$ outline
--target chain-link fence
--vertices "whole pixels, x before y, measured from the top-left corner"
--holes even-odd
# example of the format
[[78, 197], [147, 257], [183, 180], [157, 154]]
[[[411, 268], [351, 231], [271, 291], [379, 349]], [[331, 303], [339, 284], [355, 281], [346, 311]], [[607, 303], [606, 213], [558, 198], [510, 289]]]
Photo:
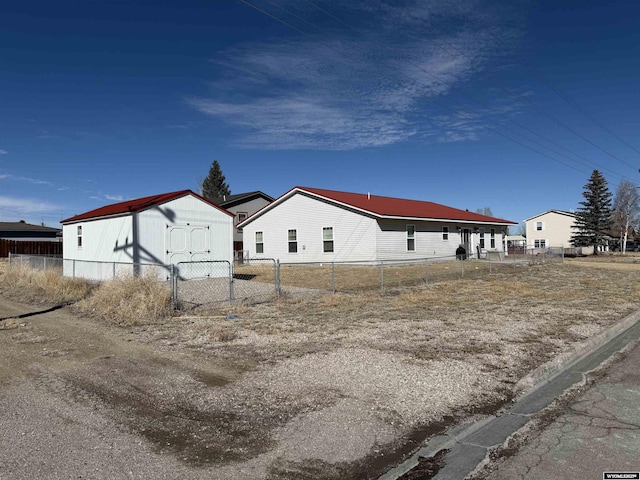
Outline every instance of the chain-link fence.
[[278, 297], [279, 293], [277, 270], [277, 263], [275, 259], [262, 259], [252, 260], [245, 259], [234, 265], [227, 261], [210, 261], [182, 262], [175, 265], [172, 287], [174, 307], [181, 310], [205, 310], [226, 302], [237, 302], [241, 301], [255, 303], [273, 300]]
[[8, 260], [9, 265], [19, 265], [38, 270], [57, 270], [62, 274], [63, 266], [63, 259], [55, 256], [41, 255], [35, 255], [15, 254], [9, 253]]
[[70, 259], [38, 255], [9, 254], [9, 265], [24, 265], [34, 269], [42, 270], [55, 269], [65, 276], [73, 278], [82, 278], [95, 281], [109, 280], [126, 276], [150, 275], [157, 276], [159, 281], [169, 281], [171, 277], [171, 269], [169, 265], [157, 264], [91, 261]]
[[32, 255], [10, 255], [9, 264], [27, 264], [30, 268], [44, 269], [55, 268], [66, 276], [86, 278], [90, 280], [108, 280], [128, 275], [153, 275], [170, 286], [174, 308], [184, 310], [207, 310], [223, 304], [236, 302], [255, 303], [269, 301], [284, 296], [288, 298], [319, 295], [339, 292], [388, 291], [399, 288], [463, 279], [480, 279], [524, 265], [564, 261], [563, 248], [529, 249], [520, 254], [505, 256], [504, 252], [483, 252], [480, 258], [434, 257], [401, 261], [308, 263], [282, 264], [276, 259], [255, 259], [243, 258], [240, 262], [216, 261], [182, 262], [176, 265], [138, 264], [111, 262], [93, 262]]

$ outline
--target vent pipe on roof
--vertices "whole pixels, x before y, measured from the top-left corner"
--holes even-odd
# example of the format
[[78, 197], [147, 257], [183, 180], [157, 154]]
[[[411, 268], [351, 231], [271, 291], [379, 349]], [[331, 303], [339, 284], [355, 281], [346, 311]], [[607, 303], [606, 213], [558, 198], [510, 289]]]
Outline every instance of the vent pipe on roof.
[[368, 200], [370, 200], [370, 192], [368, 192], [367, 195]]

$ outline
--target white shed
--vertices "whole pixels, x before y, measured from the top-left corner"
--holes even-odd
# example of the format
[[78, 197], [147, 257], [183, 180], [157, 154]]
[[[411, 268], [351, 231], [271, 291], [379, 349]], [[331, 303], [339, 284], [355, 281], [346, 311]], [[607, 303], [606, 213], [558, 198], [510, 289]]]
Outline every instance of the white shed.
[[167, 265], [190, 261], [233, 261], [233, 214], [221, 208], [190, 190], [173, 192], [146, 197], [109, 205], [63, 220], [63, 251], [65, 275], [99, 280], [112, 278], [115, 272], [139, 272], [144, 269], [135, 265], [155, 264], [164, 265], [158, 269], [159, 277], [167, 279], [169, 275]]
[[244, 232], [244, 247], [252, 258], [277, 258], [283, 263], [381, 261], [454, 256], [458, 247], [462, 244], [468, 254], [484, 254], [489, 251], [503, 251], [503, 237], [507, 229], [513, 222], [429, 202], [303, 187], [295, 187], [238, 225]]

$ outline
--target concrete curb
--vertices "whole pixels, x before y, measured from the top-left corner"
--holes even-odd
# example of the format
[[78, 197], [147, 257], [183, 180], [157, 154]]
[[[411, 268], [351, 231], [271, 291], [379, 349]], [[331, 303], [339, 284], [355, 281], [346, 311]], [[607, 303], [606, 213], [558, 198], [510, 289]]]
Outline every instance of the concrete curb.
[[[492, 431], [492, 424], [500, 423], [509, 425], [498, 427], [498, 430], [510, 430], [510, 436], [528, 425], [536, 408], [536, 393], [539, 397], [537, 401], [542, 403], [549, 400], [542, 391], [549, 388], [554, 383], [567, 386], [563, 391], [579, 383], [579, 378], [584, 379], [585, 372], [598, 367], [590, 364], [588, 356], [593, 356], [599, 364], [610, 358], [614, 353], [627, 345], [616, 346], [614, 340], [640, 323], [640, 309], [608, 327], [573, 349], [562, 354], [531, 372], [516, 383], [516, 389], [523, 392], [508, 410], [497, 416], [490, 416], [481, 420], [453, 427], [444, 434], [433, 438], [404, 462], [382, 475], [378, 480], [396, 480], [417, 466], [419, 457], [430, 458], [442, 450], [462, 447], [468, 449], [462, 454], [455, 455], [455, 462], [463, 463], [454, 474], [444, 474], [445, 478], [464, 478], [483, 462], [490, 448], [495, 445], [482, 447], [477, 444], [482, 435], [473, 435], [480, 430]], [[597, 357], [603, 353], [598, 351], [611, 342], [616, 349], [610, 353], [605, 352], [604, 360]], [[475, 442], [462, 444], [463, 439], [475, 438]], [[439, 473], [435, 478], [443, 478]]]
[[525, 394], [534, 389], [536, 386], [545, 382], [561, 371], [565, 370], [599, 348], [607, 342], [632, 326], [640, 320], [640, 309], [612, 325], [604, 329], [589, 339], [582, 342], [572, 349], [561, 354], [552, 360], [540, 366], [518, 381], [515, 386], [517, 390], [523, 392], [520, 396]]

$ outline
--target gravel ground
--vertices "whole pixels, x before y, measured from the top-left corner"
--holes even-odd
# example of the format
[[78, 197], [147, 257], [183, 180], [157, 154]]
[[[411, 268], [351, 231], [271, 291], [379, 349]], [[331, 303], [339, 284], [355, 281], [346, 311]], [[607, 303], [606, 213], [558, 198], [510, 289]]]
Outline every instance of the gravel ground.
[[[640, 306], [640, 284], [635, 270], [609, 277], [604, 269], [584, 272], [572, 266], [554, 265], [488, 281], [456, 282], [399, 292], [394, 295], [334, 295], [248, 307], [239, 306], [207, 316], [188, 316], [121, 328], [94, 319], [78, 318], [66, 309], [0, 321], [0, 430], [0, 479], [36, 478], [323, 479], [375, 478], [446, 424], [494, 410], [517, 394], [517, 381], [544, 362], [579, 346], [581, 342]], [[5, 299], [0, 290], [0, 318], [15, 317], [35, 308]], [[601, 297], [588, 295], [597, 284]]]

